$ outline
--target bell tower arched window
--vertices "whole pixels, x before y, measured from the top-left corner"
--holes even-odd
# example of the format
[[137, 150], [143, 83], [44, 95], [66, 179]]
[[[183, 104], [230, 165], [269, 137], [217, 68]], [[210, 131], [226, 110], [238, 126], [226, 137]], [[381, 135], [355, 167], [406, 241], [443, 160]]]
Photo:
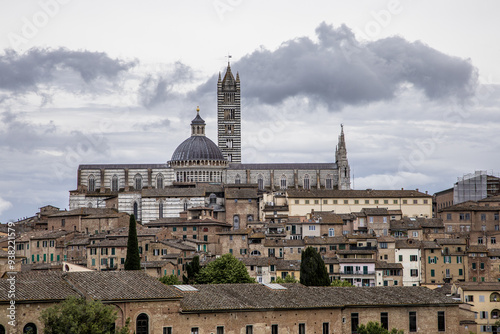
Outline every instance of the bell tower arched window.
[[235, 177], [235, 184], [240, 184], [241, 182], [241, 178], [239, 174], [238, 173]]
[[333, 178], [331, 174], [328, 174], [326, 180], [326, 189], [333, 189]]
[[163, 211], [164, 207], [163, 202], [160, 202], [159, 205], [159, 218], [163, 218]]

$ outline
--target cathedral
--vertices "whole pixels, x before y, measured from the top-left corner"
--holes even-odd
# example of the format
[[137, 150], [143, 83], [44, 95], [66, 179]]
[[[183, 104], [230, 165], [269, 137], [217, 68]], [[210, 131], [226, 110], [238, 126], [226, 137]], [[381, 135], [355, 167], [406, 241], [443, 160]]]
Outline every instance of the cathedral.
[[171, 159], [165, 163], [151, 164], [95, 164], [79, 165], [77, 173], [77, 189], [70, 192], [70, 209], [85, 207], [112, 207], [136, 216], [137, 220], [145, 223], [168, 217], [178, 217], [181, 212], [193, 207], [224, 206], [224, 185], [254, 184], [260, 192], [282, 192], [289, 188], [300, 189], [335, 189], [346, 190], [350, 189], [350, 172], [344, 135], [342, 127], [335, 153], [335, 163], [242, 163], [241, 148], [241, 105], [240, 78], [238, 72], [235, 79], [229, 63], [223, 78], [220, 73], [217, 84], [217, 145], [205, 135], [206, 122], [201, 118], [199, 107], [190, 127], [191, 135], [179, 145], [173, 153]]

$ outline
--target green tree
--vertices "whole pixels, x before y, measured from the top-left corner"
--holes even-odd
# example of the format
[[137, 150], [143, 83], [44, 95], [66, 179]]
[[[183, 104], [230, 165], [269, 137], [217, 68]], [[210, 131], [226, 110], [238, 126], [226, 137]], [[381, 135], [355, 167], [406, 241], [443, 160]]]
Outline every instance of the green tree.
[[382, 327], [380, 323], [369, 321], [366, 326], [362, 324], [358, 326], [357, 330], [358, 334], [404, 334], [404, 330], [398, 330], [394, 328], [390, 331]]
[[288, 274], [284, 279], [280, 277], [276, 278], [275, 283], [298, 283], [299, 281], [290, 275]]
[[179, 285], [183, 283], [176, 277], [178, 276], [171, 274], [173, 275], [166, 275], [160, 278], [159, 279], [160, 282], [167, 285]]
[[135, 218], [133, 214], [130, 217], [129, 229], [127, 247], [127, 253], [126, 257], [125, 266], [124, 265], [125, 270], [140, 270], [140, 259], [138, 242], [136, 224]]
[[199, 256], [195, 256], [191, 262], [187, 264], [186, 263], [186, 268], [187, 276], [183, 276], [183, 282], [186, 284], [193, 284], [196, 282], [195, 279], [200, 270], [201, 269], [199, 260]]
[[91, 334], [108, 334], [115, 333], [124, 334], [129, 333], [129, 320], [128, 318], [125, 327], [115, 331], [114, 327], [117, 316], [115, 308], [110, 305], [103, 305], [100, 301], [88, 300], [71, 296], [64, 301], [43, 311], [41, 314], [40, 319], [44, 326], [43, 334], [64, 334], [68, 333]]
[[323, 260], [320, 255], [315, 249], [311, 247], [307, 247], [302, 253], [301, 257], [300, 278], [300, 283], [307, 286], [329, 286], [330, 284], [329, 276], [327, 271]]
[[347, 281], [343, 280], [335, 280], [330, 283], [331, 286], [342, 287], [353, 287], [353, 285]]
[[231, 254], [225, 254], [213, 261], [203, 268], [200, 271], [196, 277], [196, 282], [199, 284], [212, 284], [235, 283], [255, 283], [255, 280], [249, 276], [247, 269], [243, 263]]

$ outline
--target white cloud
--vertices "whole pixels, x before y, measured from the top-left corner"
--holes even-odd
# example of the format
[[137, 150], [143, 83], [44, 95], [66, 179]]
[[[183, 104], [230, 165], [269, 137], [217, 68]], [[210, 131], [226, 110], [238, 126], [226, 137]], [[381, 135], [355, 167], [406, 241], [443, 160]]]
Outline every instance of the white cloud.
[[6, 210], [12, 207], [12, 203], [0, 197], [0, 214], [1, 214]]

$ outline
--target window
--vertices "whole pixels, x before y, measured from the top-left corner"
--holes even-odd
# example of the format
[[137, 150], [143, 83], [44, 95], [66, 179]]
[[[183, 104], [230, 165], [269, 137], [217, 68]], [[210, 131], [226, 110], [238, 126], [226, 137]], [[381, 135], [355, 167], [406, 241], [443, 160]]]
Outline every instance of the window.
[[224, 334], [224, 327], [222, 326], [217, 326], [217, 328], [216, 333], [219, 334]]
[[310, 204], [310, 201], [309, 200], [305, 200], [305, 204]]
[[431, 277], [435, 277], [435, 270], [433, 269], [431, 269], [430, 272]]
[[418, 200], [414, 199], [416, 200], [413, 200], [413, 204], [418, 204]]
[[399, 261], [402, 262], [403, 260], [403, 255], [399, 255]]
[[326, 188], [329, 189], [333, 189], [333, 178], [331, 174], [328, 174], [326, 180]]
[[329, 331], [329, 323], [323, 323], [322, 330], [322, 334], [330, 334]]
[[136, 202], [134, 202], [133, 207], [133, 213], [136, 219], [138, 219], [138, 203]]
[[474, 300], [473, 295], [466, 295], [465, 298], [465, 302], [473, 302]]
[[238, 229], [240, 228], [240, 222], [239, 215], [234, 215], [233, 218], [233, 229], [237, 230]]
[[134, 181], [135, 189], [138, 190], [142, 189], [142, 176], [138, 173], [137, 173], [134, 178]]
[[90, 176], [89, 174], [88, 181], [88, 191], [90, 192], [94, 192], [95, 190], [95, 178], [93, 174], [91, 174]]
[[311, 231], [315, 231], [315, 227], [317, 226], [311, 225], [309, 227], [310, 232]]
[[163, 327], [163, 334], [172, 334], [172, 327]]
[[483, 270], [484, 270], [484, 266], [485, 268], [484, 263], [485, 262], [481, 262], [480, 265], [480, 269]]
[[278, 334], [278, 326], [277, 324], [273, 324], [271, 328], [271, 334]]
[[146, 313], [142, 313], [137, 317], [136, 324], [136, 334], [148, 334], [149, 332], [149, 318]]
[[485, 302], [485, 298], [484, 295], [480, 295], [479, 298], [479, 302]]
[[443, 311], [438, 311], [438, 331], [445, 331], [445, 312]]
[[308, 174], [306, 174], [304, 175], [303, 184], [303, 188], [306, 189], [310, 189], [310, 179]]
[[462, 256], [457, 256], [457, 263], [463, 263], [463, 259]]
[[191, 328], [191, 334], [199, 334], [199, 329], [198, 327], [195, 327]]
[[334, 228], [329, 228], [329, 237], [333, 237], [335, 236], [335, 232]]
[[252, 325], [248, 325], [246, 326], [246, 330], [245, 334], [253, 334], [253, 327]]
[[369, 217], [369, 223], [373, 223], [374, 221], [374, 217]]
[[[259, 173], [258, 178], [258, 189], [260, 190], [264, 190], [264, 179], [261, 173], [260, 175]], [[296, 204], [298, 204], [297, 202]]]
[[35, 324], [33, 323], [29, 323], [25, 325], [23, 329], [23, 333], [37, 334], [37, 328]]
[[472, 269], [475, 270], [476, 270], [476, 263], [473, 262], [471, 265]]
[[163, 218], [163, 202], [160, 202], [159, 205], [159, 218]]
[[496, 237], [491, 237], [491, 244], [496, 244]]
[[299, 323], [299, 334], [305, 334], [306, 332], [305, 328], [305, 324], [303, 323]]
[[478, 242], [477, 240], [478, 244], [483, 244], [483, 238], [482, 237], [478, 237]]
[[388, 330], [389, 327], [388, 322], [388, 312], [381, 312], [381, 325], [384, 329]]
[[452, 220], [452, 214], [448, 213], [446, 217], [447, 220]]
[[418, 277], [418, 269], [410, 269], [410, 273], [411, 277]]
[[370, 201], [369, 200], [365, 200], [365, 204], [370, 204]]
[[164, 187], [164, 178], [162, 174], [160, 173], [159, 173], [156, 178], [156, 188], [159, 189], [163, 189]]
[[351, 313], [351, 332], [353, 333], [357, 333], [357, 329], [359, 325], [359, 314], [357, 313]]
[[393, 204], [398, 204], [398, 200], [393, 200]]
[[238, 173], [235, 177], [235, 184], [240, 184], [241, 182], [241, 178], [239, 174]]
[[417, 238], [418, 236], [418, 231], [413, 231], [412, 233], [413, 237]]
[[379, 200], [377, 199], [378, 200], [374, 200], [374, 204], [379, 204]]
[[388, 200], [384, 200], [384, 204], [388, 204]]
[[383, 249], [387, 249], [388, 245], [387, 242], [382, 242], [380, 243], [379, 244], [379, 248]]
[[417, 330], [417, 319], [416, 312], [412, 311], [413, 312], [409, 312], [409, 331], [412, 332], [416, 332]]
[[480, 319], [488, 319], [488, 312], [486, 311], [480, 311]]
[[417, 255], [410, 255], [410, 261], [412, 262], [416, 262], [418, 259]]
[[285, 175], [282, 175], [281, 177], [280, 184], [280, 188], [282, 189], [286, 189], [287, 187], [287, 179]]
[[403, 200], [403, 204], [407, 204], [407, 200]]

